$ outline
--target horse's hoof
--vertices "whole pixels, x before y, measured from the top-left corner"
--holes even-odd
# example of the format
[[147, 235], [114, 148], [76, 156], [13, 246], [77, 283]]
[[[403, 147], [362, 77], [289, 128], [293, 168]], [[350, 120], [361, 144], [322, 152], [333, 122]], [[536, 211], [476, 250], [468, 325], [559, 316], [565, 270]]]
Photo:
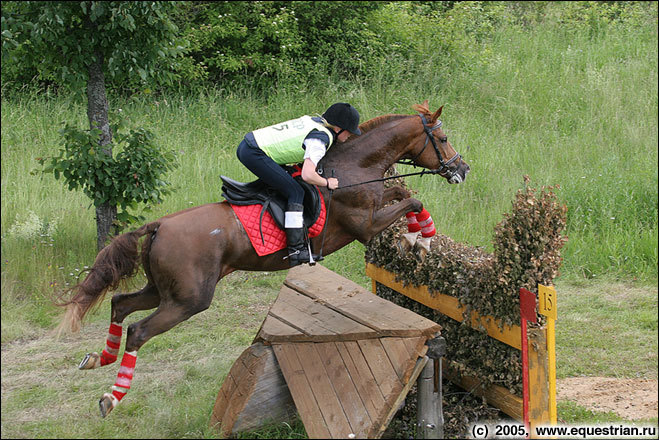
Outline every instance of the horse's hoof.
[[402, 234], [399, 240], [398, 246], [399, 252], [401, 257], [405, 256], [415, 245], [418, 235], [419, 237], [419, 232], [412, 233], [406, 233]]
[[88, 353], [79, 365], [78, 369], [83, 370], [93, 369], [99, 367], [100, 367], [100, 355], [95, 352], [91, 353]]
[[430, 248], [432, 237], [422, 237], [417, 240], [414, 246], [415, 254], [417, 259], [421, 262], [425, 261], [426, 256], [430, 252]]
[[115, 397], [111, 394], [105, 393], [99, 401], [99, 407], [101, 415], [104, 418], [111, 412], [118, 402]]

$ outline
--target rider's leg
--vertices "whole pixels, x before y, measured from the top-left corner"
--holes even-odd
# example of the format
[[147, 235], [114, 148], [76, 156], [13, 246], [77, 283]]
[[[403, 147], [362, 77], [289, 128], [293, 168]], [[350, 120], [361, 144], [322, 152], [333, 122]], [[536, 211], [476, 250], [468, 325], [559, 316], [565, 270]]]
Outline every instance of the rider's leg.
[[291, 267], [304, 263], [309, 263], [312, 259], [304, 236], [303, 217], [303, 210], [304, 190], [281, 166], [276, 163], [261, 150], [257, 147], [251, 146], [243, 140], [238, 148], [237, 155], [240, 161], [253, 173], [282, 194], [287, 200], [287, 208], [285, 214], [285, 229], [289, 251], [289, 260]]

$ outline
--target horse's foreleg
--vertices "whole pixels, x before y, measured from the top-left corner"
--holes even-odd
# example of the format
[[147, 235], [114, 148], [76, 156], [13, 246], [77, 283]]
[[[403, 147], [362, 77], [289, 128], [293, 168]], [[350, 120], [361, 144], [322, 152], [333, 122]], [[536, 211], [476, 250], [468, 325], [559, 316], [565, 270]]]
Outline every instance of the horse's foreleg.
[[117, 377], [111, 393], [105, 393], [99, 401], [99, 405], [102, 417], [106, 417], [128, 392], [131, 386], [139, 348], [151, 338], [166, 331], [195, 314], [206, 309], [210, 304], [210, 299], [197, 301], [197, 305], [184, 304], [169, 302], [161, 304], [157, 310], [149, 316], [133, 324], [128, 327], [125, 351]]
[[411, 211], [419, 212], [423, 209], [423, 205], [419, 200], [412, 198], [407, 198], [397, 203], [375, 211], [371, 216], [370, 221], [366, 221], [349, 228], [360, 242], [365, 243], [373, 237], [381, 232], [407, 213]]
[[411, 193], [407, 190], [400, 186], [394, 186], [385, 189], [383, 193], [382, 202], [382, 206], [392, 201], [396, 200], [400, 201], [411, 197]]
[[100, 355], [96, 352], [88, 353], [79, 365], [79, 369], [93, 369], [113, 363], [116, 361], [122, 338], [122, 323], [127, 316], [135, 311], [142, 310], [148, 310], [157, 307], [160, 301], [160, 297], [157, 288], [151, 284], [147, 284], [144, 288], [139, 291], [128, 294], [117, 294], [112, 297], [111, 318], [111, 322], [105, 348]]

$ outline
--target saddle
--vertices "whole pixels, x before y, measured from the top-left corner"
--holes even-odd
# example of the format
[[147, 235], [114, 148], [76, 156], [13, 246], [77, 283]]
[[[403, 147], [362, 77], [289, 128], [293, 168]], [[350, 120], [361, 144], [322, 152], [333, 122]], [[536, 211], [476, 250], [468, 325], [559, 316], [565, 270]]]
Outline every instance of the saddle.
[[[262, 227], [264, 212], [269, 212], [275, 223], [280, 229], [284, 230], [285, 220], [285, 213], [287, 209], [287, 200], [276, 190], [260, 179], [247, 183], [237, 181], [225, 176], [220, 176], [222, 181], [222, 195], [229, 204], [241, 206], [246, 205], [262, 205], [259, 222], [259, 229], [262, 241], [264, 241]], [[315, 224], [321, 213], [321, 197], [318, 189], [313, 185], [306, 183], [299, 175], [293, 174], [295, 180], [303, 189], [305, 194], [304, 199], [303, 221], [304, 227], [308, 229]]]

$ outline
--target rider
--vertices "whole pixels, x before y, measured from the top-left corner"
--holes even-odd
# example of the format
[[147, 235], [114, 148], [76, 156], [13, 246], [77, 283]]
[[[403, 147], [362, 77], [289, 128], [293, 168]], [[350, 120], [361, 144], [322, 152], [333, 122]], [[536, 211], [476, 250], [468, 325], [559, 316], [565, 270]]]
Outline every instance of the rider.
[[338, 188], [338, 179], [321, 177], [316, 171], [317, 165], [328, 149], [338, 141], [344, 143], [351, 133], [360, 135], [359, 125], [360, 113], [349, 103], [335, 103], [329, 107], [321, 117], [304, 116], [247, 133], [237, 148], [237, 156], [241, 163], [254, 174], [265, 181], [287, 198], [287, 208], [285, 214], [285, 229], [288, 245], [290, 267], [310, 262], [311, 258], [308, 247], [305, 242], [303, 227], [303, 206], [304, 192], [302, 188], [280, 165], [303, 163], [301, 176], [304, 181], [313, 185], [324, 186], [331, 190]]

